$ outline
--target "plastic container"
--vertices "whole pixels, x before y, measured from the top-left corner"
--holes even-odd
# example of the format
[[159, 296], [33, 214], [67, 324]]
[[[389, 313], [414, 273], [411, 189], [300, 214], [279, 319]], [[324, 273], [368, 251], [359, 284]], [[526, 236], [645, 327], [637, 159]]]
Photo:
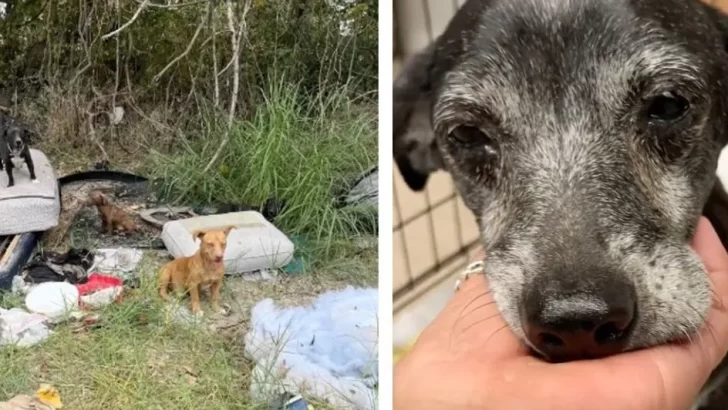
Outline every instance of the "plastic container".
[[161, 237], [165, 245], [173, 257], [178, 258], [192, 255], [198, 250], [200, 241], [192, 233], [200, 231], [233, 227], [228, 236], [226, 251], [224, 257], [225, 274], [234, 274], [257, 271], [263, 269], [279, 269], [289, 264], [293, 257], [294, 251], [294, 245], [290, 239], [263, 217], [260, 213], [253, 211], [203, 216], [168, 222], [164, 225]]

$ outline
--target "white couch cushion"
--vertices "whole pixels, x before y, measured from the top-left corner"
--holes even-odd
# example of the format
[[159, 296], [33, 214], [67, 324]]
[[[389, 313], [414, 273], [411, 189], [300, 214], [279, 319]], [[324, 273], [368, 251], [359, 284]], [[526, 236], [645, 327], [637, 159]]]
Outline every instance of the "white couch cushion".
[[233, 274], [251, 272], [262, 269], [275, 269], [284, 267], [292, 260], [294, 251], [294, 245], [284, 234], [263, 217], [260, 213], [253, 211], [230, 213], [197, 217], [167, 222], [163, 227], [161, 237], [172, 256], [176, 258], [193, 255], [199, 248], [200, 240], [192, 236], [191, 232], [234, 226], [228, 236], [227, 245], [224, 257], [225, 274]]
[[57, 225], [60, 213], [60, 204], [58, 183], [53, 169], [47, 157], [39, 150], [31, 149], [30, 153], [34, 163], [38, 183], [31, 182], [27, 166], [23, 163], [22, 167], [13, 169], [15, 183], [14, 187], [7, 187], [8, 183], [6, 171], [0, 171], [0, 236], [12, 235], [29, 232], [45, 231]]

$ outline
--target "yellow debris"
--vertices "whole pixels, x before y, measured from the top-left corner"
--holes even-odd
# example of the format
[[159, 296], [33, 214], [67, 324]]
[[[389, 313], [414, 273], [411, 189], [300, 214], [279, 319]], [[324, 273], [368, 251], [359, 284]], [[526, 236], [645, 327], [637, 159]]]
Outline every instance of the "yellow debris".
[[60, 394], [57, 389], [50, 385], [46, 384], [42, 384], [35, 394], [36, 398], [43, 403], [51, 406], [55, 409], [60, 409], [64, 407], [61, 400]]

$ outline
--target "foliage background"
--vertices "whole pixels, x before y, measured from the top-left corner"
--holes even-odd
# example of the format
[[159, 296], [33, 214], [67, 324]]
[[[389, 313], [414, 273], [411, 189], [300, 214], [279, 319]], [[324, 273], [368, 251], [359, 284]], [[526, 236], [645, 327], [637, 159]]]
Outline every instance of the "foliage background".
[[[377, 99], [377, 5], [375, 0], [24, 0], [7, 2], [0, 32], [0, 108], [30, 124], [40, 136], [36, 146], [49, 155], [59, 175], [90, 168], [105, 161], [111, 168], [137, 172], [164, 180], [160, 191], [168, 201], [192, 204], [219, 202], [258, 205], [272, 197], [289, 204], [277, 223], [288, 234], [312, 237], [309, 243], [318, 260], [328, 260], [344, 251], [331, 245], [348, 240], [362, 225], [362, 215], [355, 211], [335, 208], [336, 195], [357, 175], [377, 163], [376, 103]], [[376, 224], [376, 215], [367, 214], [365, 225]]]

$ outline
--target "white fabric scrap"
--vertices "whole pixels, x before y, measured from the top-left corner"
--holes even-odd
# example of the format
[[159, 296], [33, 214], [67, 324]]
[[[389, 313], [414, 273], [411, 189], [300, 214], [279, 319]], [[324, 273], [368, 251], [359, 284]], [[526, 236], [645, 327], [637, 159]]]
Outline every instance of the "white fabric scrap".
[[46, 316], [34, 313], [30, 313], [18, 308], [7, 310], [0, 308], [0, 346], [5, 345], [15, 345], [19, 347], [26, 347], [34, 345], [46, 339], [51, 333], [46, 324], [48, 320]]
[[25, 295], [29, 292], [33, 285], [34, 284], [27, 283], [21, 275], [14, 275], [11, 285], [11, 293], [18, 295]]
[[132, 273], [140, 262], [143, 256], [142, 250], [131, 248], [114, 248], [110, 249], [98, 249], [95, 255], [93, 264], [89, 271], [115, 275], [124, 279], [129, 279], [133, 276]]
[[80, 296], [80, 301], [85, 307], [93, 309], [98, 309], [106, 306], [112, 304], [123, 291], [123, 286], [112, 286], [114, 287], [105, 288], [98, 290], [92, 293]]

